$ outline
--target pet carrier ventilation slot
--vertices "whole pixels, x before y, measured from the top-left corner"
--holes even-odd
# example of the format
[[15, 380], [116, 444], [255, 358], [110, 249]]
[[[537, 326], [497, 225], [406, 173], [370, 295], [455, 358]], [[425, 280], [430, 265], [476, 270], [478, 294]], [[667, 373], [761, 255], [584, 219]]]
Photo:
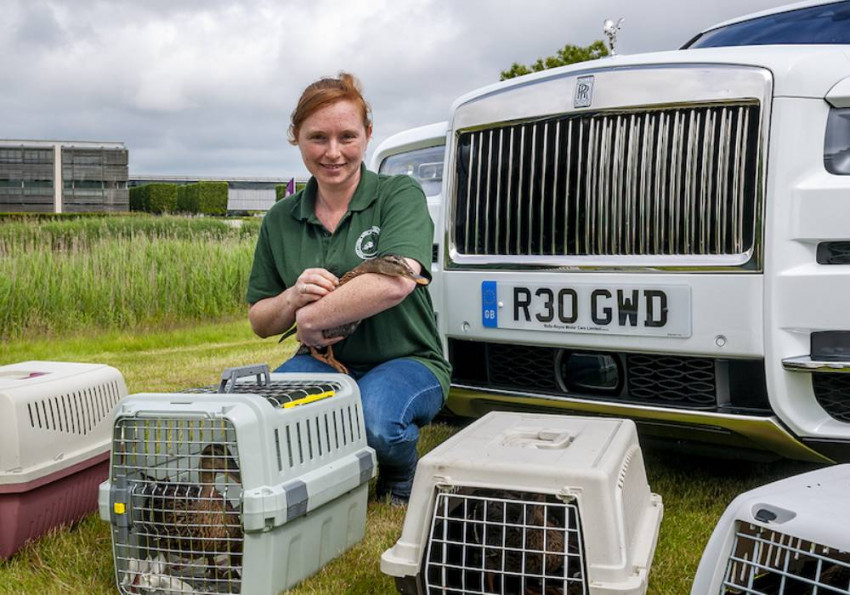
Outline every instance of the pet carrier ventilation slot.
[[423, 457], [419, 462], [401, 537], [381, 558], [382, 571], [396, 578], [396, 586], [401, 593], [489, 594], [542, 593], [550, 595], [644, 594], [662, 514], [661, 498], [650, 492], [633, 421], [493, 412], [467, 427]]
[[823, 595], [850, 594], [850, 511], [847, 506], [850, 493], [850, 465], [840, 465], [811, 472], [778, 481], [739, 495], [729, 506], [716, 527], [706, 547], [693, 584], [692, 595], [744, 594], [751, 595]]
[[375, 454], [366, 444], [359, 392], [354, 380], [339, 374], [268, 374], [267, 369], [260, 380], [240, 377], [222, 385], [223, 394], [211, 387], [170, 394], [136, 394], [124, 400], [116, 411], [110, 479], [100, 487], [101, 518], [111, 521], [116, 578], [121, 593], [217, 593], [274, 594], [295, 585], [364, 537], [368, 483], [375, 473]]
[[113, 408], [127, 391], [122, 375], [115, 369], [104, 365], [37, 361], [0, 366], [0, 559], [9, 557], [27, 541], [42, 535], [55, 526], [75, 522], [97, 508], [98, 486], [107, 476]]

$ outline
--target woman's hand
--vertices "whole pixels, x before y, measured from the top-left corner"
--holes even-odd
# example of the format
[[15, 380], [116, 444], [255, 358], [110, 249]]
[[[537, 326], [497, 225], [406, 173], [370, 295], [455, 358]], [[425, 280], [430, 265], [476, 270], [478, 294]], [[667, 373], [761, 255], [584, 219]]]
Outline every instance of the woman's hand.
[[258, 301], [251, 306], [248, 316], [253, 330], [259, 337], [266, 337], [282, 333], [289, 329], [296, 320], [296, 315], [299, 310], [327, 295], [333, 291], [339, 283], [337, 277], [325, 269], [319, 268], [306, 269], [299, 277], [294, 285], [288, 288], [276, 296]]
[[339, 284], [339, 279], [334, 275], [325, 269], [321, 268], [312, 268], [304, 270], [294, 284], [290, 291], [289, 301], [293, 310], [297, 312], [301, 308], [325, 296], [334, 290]]
[[296, 337], [301, 343], [309, 347], [324, 347], [335, 344], [346, 337], [341, 336], [326, 338], [323, 333], [323, 329], [312, 327], [308, 324], [299, 323], [299, 318], [303, 318], [306, 310], [298, 310], [295, 316], [297, 328], [297, 332]]

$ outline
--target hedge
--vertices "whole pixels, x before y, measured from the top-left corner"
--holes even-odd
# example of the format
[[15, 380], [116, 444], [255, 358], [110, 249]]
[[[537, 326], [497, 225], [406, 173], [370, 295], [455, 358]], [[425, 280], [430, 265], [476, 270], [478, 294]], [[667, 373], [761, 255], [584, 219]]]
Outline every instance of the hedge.
[[177, 190], [177, 208], [179, 212], [194, 214], [199, 213], [199, 196], [197, 184], [180, 185]]
[[275, 186], [275, 202], [277, 202], [283, 198], [287, 197], [287, 192], [288, 184], [280, 184]]
[[163, 183], [152, 183], [130, 189], [130, 209], [133, 211], [143, 211], [158, 214], [174, 212], [177, 208], [177, 186], [173, 184]]
[[198, 202], [199, 212], [210, 215], [225, 215], [227, 211], [228, 191], [228, 186], [227, 182], [200, 182], [189, 186], [197, 186]]
[[192, 184], [179, 185], [168, 183], [154, 183], [136, 187], [130, 189], [130, 211], [143, 211], [156, 214], [179, 212], [194, 214], [201, 214], [226, 216], [228, 195], [228, 184], [224, 182], [200, 182]]

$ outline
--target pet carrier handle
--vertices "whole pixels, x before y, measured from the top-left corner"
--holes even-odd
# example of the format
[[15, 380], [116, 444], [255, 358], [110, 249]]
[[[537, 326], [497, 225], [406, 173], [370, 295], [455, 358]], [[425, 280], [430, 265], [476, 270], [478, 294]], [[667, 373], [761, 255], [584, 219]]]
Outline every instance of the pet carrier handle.
[[223, 371], [221, 377], [221, 381], [218, 390], [219, 393], [231, 393], [235, 387], [236, 381], [240, 378], [250, 376], [256, 376], [258, 385], [269, 385], [271, 381], [269, 368], [267, 364], [258, 364], [228, 368]]

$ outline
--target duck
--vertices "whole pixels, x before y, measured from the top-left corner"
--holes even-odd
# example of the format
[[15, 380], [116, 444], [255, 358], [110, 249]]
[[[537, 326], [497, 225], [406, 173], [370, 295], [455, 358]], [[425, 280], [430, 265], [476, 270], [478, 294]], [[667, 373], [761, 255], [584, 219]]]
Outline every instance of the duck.
[[[553, 593], [563, 593], [563, 565], [568, 553], [572, 555], [576, 554], [574, 544], [566, 543], [566, 534], [564, 513], [559, 506], [552, 506], [544, 494], [498, 490], [488, 494], [486, 499], [475, 503], [469, 517], [485, 521], [482, 525], [474, 524], [473, 540], [485, 546], [483, 563], [485, 584], [488, 592], [510, 592], [521, 590], [528, 595], [549, 595]], [[487, 526], [486, 540], [481, 528]]]
[[[216, 580], [224, 576], [229, 580], [235, 579], [235, 569], [241, 569], [243, 534], [239, 512], [215, 486], [216, 476], [223, 475], [241, 485], [241, 476], [239, 468], [226, 445], [219, 443], [205, 445], [200, 455], [197, 483], [189, 483], [165, 481], [143, 475], [144, 482], [137, 492], [147, 496], [142, 512], [139, 533], [147, 535], [149, 539], [148, 548], [154, 548], [167, 556], [177, 556], [182, 564], [191, 559], [206, 558], [205, 576], [211, 569]], [[226, 562], [224, 569], [220, 566], [223, 558]]]
[[[363, 262], [340, 278], [339, 287], [356, 277], [366, 273], [375, 273], [390, 276], [406, 277], [412, 280], [418, 285], [428, 285], [429, 281], [426, 277], [413, 272], [403, 256], [392, 254], [386, 254]], [[307, 346], [302, 343], [295, 354], [300, 355], [311, 355], [318, 360], [330, 366], [339, 373], [348, 374], [348, 368], [334, 357], [332, 346], [322, 347]], [[357, 320], [337, 327], [323, 330], [322, 334], [325, 338], [348, 337], [356, 330], [361, 321]], [[279, 339], [282, 341], [297, 332], [297, 327], [293, 326]]]

